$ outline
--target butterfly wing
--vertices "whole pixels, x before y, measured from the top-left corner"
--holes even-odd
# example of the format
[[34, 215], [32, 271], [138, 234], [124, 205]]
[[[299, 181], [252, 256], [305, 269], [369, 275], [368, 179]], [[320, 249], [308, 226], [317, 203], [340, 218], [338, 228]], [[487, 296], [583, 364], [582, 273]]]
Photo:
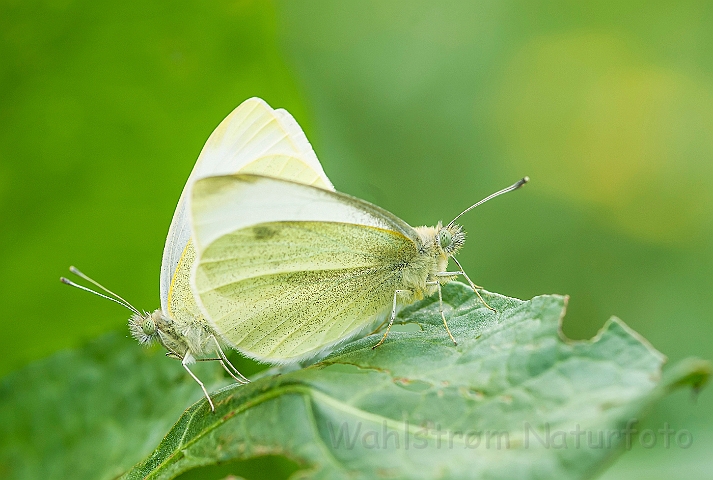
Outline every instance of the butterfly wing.
[[357, 333], [372, 323], [390, 307], [395, 290], [403, 286], [402, 273], [407, 266], [419, 260], [419, 239], [412, 227], [383, 209], [350, 196], [282, 180], [250, 175], [235, 175], [206, 178], [195, 183], [191, 199], [192, 226], [197, 255], [191, 280], [193, 292], [204, 315], [224, 340], [248, 356], [272, 363], [291, 363], [311, 356]]
[[333, 186], [327, 177], [305, 135], [293, 117], [283, 109], [274, 110], [260, 98], [251, 98], [242, 103], [226, 117], [209, 137], [184, 188], [172, 220], [164, 249], [161, 269], [160, 292], [162, 310], [175, 318], [183, 316], [189, 318], [198, 313], [188, 283], [190, 271], [195, 255], [190, 238], [191, 232], [186, 205], [191, 186], [198, 179], [208, 176], [243, 172], [277, 177], [333, 190]]

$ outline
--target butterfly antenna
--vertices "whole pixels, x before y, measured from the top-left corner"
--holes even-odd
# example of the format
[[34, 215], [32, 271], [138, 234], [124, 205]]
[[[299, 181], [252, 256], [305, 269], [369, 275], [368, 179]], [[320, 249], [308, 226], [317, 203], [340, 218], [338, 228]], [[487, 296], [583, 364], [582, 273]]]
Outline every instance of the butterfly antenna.
[[529, 177], [526, 176], [514, 184], [508, 187], [494, 193], [488, 196], [480, 201], [469, 207], [453, 219], [448, 225], [448, 227], [452, 226], [456, 221], [460, 217], [471, 210], [496, 197], [520, 188], [529, 181]]
[[76, 283], [62, 276], [59, 280], [63, 283], [80, 289], [112, 301], [124, 307], [137, 314], [141, 315], [141, 312], [137, 309], [129, 302], [117, 294], [108, 289], [91, 278], [84, 274], [75, 267], [71, 265], [70, 272], [91, 283], [111, 296], [106, 295]]

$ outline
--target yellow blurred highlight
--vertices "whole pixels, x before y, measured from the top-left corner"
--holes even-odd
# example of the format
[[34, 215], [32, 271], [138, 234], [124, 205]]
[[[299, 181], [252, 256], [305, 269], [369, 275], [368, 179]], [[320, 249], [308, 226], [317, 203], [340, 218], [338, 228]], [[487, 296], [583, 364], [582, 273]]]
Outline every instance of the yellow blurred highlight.
[[610, 221], [627, 234], [656, 243], [687, 243], [700, 239], [707, 226], [701, 219], [713, 203], [713, 86], [682, 72], [661, 65], [641, 63], [642, 56], [630, 51], [632, 43], [610, 34], [577, 32], [535, 38], [509, 60], [494, 108], [498, 132], [507, 151], [504, 156], [515, 172], [527, 171], [549, 194], [599, 206]]

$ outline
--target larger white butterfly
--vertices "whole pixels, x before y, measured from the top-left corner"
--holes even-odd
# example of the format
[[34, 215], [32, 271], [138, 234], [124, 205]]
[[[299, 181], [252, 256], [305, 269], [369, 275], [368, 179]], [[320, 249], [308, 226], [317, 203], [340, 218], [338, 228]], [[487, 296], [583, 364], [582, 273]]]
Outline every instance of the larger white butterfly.
[[[414, 228], [390, 213], [367, 202], [334, 191], [306, 137], [292, 116], [284, 110], [273, 110], [263, 101], [254, 97], [241, 104], [217, 127], [206, 143], [182, 193], [169, 230], [161, 268], [161, 309], [144, 315], [121, 298], [74, 269], [76, 273], [116, 298], [110, 298], [135, 312], [129, 322], [132, 335], [143, 345], [158, 340], [200, 385], [213, 410], [213, 404], [203, 384], [188, 368], [194, 360], [216, 359], [239, 384], [248, 382], [226, 358], [223, 348], [226, 344], [247, 356], [267, 363], [288, 364], [319, 355], [387, 317], [389, 324], [377, 346], [384, 342], [394, 321], [398, 305], [438, 292], [444, 326], [454, 344], [442, 308], [441, 285], [462, 274], [478, 294], [477, 290], [454, 257], [465, 241], [465, 234], [455, 220], [444, 226]], [[466, 209], [461, 215], [491, 198], [524, 185], [526, 178]], [[457, 271], [447, 271], [449, 258], [459, 267]]]

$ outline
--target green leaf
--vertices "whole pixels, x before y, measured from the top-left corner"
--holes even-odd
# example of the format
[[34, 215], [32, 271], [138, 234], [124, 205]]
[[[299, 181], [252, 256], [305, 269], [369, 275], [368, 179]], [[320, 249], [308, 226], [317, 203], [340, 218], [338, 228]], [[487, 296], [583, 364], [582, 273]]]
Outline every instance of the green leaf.
[[[143, 349], [134, 340], [112, 333], [94, 341], [82, 349], [62, 352], [32, 364], [2, 379], [0, 388], [0, 478], [25, 479], [114, 479], [150, 453], [186, 407], [200, 398], [201, 392], [176, 360], [166, 358], [159, 349]], [[226, 384], [216, 366], [198, 365], [194, 369], [212, 389]]]
[[[596, 338], [588, 342], [563, 341], [558, 327], [567, 299], [548, 295], [526, 302], [496, 295], [486, 296], [499, 313], [489, 312], [463, 284], [450, 284], [443, 290], [449, 324], [460, 345], [454, 347], [445, 332], [433, 297], [403, 309], [398, 319], [408, 331], [393, 331], [382, 347], [372, 350], [378, 335], [351, 342], [316, 365], [275, 375], [264, 373], [246, 387], [231, 385], [213, 394], [218, 412], [211, 413], [199, 389], [176, 361], [166, 358], [160, 349], [142, 349], [124, 335], [105, 336], [78, 350], [62, 352], [9, 375], [0, 382], [0, 478], [113, 479], [144, 458], [125, 478], [172, 478], [184, 472], [192, 478], [221, 478], [236, 472], [253, 479], [262, 470], [262, 478], [340, 478], [405, 477], [414, 478], [589, 478], [627, 448], [625, 437], [616, 438], [612, 432], [623, 432], [628, 422], [640, 418], [650, 404], [672, 390], [689, 384], [698, 390], [710, 378], [710, 363], [691, 358], [661, 372], [665, 358], [617, 319], [610, 320]], [[228, 384], [220, 368], [207, 362], [193, 368], [212, 391]], [[587, 433], [595, 444], [603, 434], [606, 448], [589, 448]], [[576, 425], [582, 433], [576, 446]]]
[[439, 316], [437, 302], [432, 297], [403, 310], [399, 320], [419, 325], [417, 331], [393, 332], [382, 347], [372, 350], [378, 335], [351, 342], [319, 363], [297, 371], [263, 377], [246, 386], [231, 385], [214, 394], [215, 414], [203, 399], [187, 410], [151, 455], [126, 474], [125, 478], [172, 478], [184, 472], [201, 467], [271, 455], [283, 456], [298, 464], [298, 478], [590, 478], [636, 441], [636, 424], [650, 405], [674, 388], [689, 385], [700, 388], [711, 374], [710, 363], [696, 360], [685, 361], [661, 375], [665, 357], [615, 317], [608, 321], [594, 340], [574, 342], [561, 338], [560, 325], [567, 299], [560, 296], [540, 296], [527, 302], [492, 294], [485, 298], [499, 313], [491, 313], [463, 284], [449, 284], [444, 290], [449, 325], [459, 344], [455, 347], [447, 336]]

